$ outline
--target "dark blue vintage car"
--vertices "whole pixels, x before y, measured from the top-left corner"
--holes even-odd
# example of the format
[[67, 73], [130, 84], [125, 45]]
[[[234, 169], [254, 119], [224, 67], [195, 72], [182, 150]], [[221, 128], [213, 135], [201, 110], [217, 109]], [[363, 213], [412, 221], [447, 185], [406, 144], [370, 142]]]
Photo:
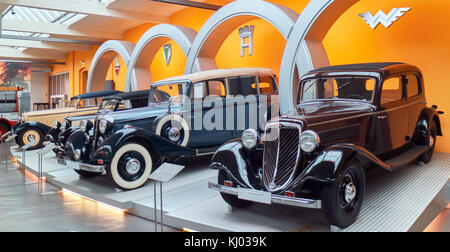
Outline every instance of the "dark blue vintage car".
[[257, 123], [263, 126], [265, 121], [271, 118], [272, 111], [277, 111], [278, 102], [276, 77], [272, 70], [261, 68], [244, 68], [240, 69], [212, 70], [168, 79], [152, 84], [149, 95], [149, 106], [128, 111], [113, 112], [95, 119], [92, 135], [82, 130], [75, 131], [68, 139], [65, 146], [65, 157], [59, 159], [86, 177], [97, 176], [106, 172], [117, 187], [126, 190], [134, 189], [144, 185], [150, 174], [164, 162], [183, 163], [193, 156], [211, 154], [222, 144], [241, 135], [246, 128], [252, 125], [256, 128], [263, 129]]

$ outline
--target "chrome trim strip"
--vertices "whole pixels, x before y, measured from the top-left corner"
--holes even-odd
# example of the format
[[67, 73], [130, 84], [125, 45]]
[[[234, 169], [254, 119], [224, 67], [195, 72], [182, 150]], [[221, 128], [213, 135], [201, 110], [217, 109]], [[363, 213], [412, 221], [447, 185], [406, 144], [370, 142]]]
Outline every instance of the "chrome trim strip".
[[[287, 205], [306, 208], [317, 209], [322, 209], [322, 204], [321, 200], [317, 200], [301, 198], [288, 197], [279, 195], [276, 195], [272, 194], [271, 197], [271, 202], [277, 204]], [[208, 188], [217, 191], [228, 194], [237, 196], [238, 194], [238, 189], [234, 187], [229, 187], [220, 185], [210, 182], [208, 182]], [[253, 190], [256, 191], [258, 190]]]
[[353, 116], [341, 118], [338, 119], [321, 122], [309, 125], [309, 127], [313, 127], [315, 126], [333, 122], [336, 122], [345, 120], [357, 118], [366, 116], [375, 115], [392, 111], [399, 109], [400, 109], [414, 105], [421, 102], [424, 102], [424, 100], [419, 100], [421, 101], [418, 101], [404, 105], [397, 107], [385, 110], [374, 112], [361, 114]]

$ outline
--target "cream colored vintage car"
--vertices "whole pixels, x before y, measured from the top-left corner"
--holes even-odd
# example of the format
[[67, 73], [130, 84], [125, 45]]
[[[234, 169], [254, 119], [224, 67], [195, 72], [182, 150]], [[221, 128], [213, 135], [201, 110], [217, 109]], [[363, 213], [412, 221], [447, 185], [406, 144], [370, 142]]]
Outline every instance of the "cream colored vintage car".
[[36, 142], [28, 149], [37, 149], [43, 147], [44, 138], [49, 130], [54, 126], [58, 126], [66, 117], [71, 116], [84, 115], [97, 113], [99, 104], [100, 104], [103, 97], [109, 96], [122, 92], [120, 91], [113, 90], [111, 91], [103, 91], [87, 93], [72, 97], [69, 106], [64, 108], [27, 112], [22, 115], [19, 122], [12, 129], [10, 134], [14, 135], [17, 144], [21, 147], [33, 141]]

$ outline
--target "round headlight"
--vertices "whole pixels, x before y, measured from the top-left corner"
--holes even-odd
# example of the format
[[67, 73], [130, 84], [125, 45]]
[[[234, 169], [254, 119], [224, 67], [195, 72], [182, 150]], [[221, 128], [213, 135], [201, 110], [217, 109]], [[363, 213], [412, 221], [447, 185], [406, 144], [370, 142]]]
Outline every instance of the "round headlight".
[[81, 150], [80, 149], [76, 149], [74, 152], [74, 155], [75, 161], [79, 161], [81, 158]]
[[82, 120], [79, 125], [80, 125], [80, 129], [82, 132], [86, 132], [87, 122], [87, 120]]
[[61, 125], [61, 123], [57, 121], [55, 121], [53, 125], [55, 129], [59, 129]]
[[241, 139], [242, 143], [247, 149], [251, 149], [255, 147], [257, 144], [259, 140], [259, 135], [257, 131], [253, 129], [248, 129], [243, 132]]
[[101, 134], [105, 134], [108, 124], [108, 121], [107, 121], [103, 119], [103, 121], [102, 119], [99, 123], [99, 130]]
[[65, 130], [67, 126], [67, 121], [63, 121], [60, 127], [61, 132], [65, 131]]
[[320, 139], [316, 132], [309, 130], [305, 131], [304, 131], [300, 137], [300, 146], [303, 151], [308, 153], [313, 151], [318, 147], [320, 143]]

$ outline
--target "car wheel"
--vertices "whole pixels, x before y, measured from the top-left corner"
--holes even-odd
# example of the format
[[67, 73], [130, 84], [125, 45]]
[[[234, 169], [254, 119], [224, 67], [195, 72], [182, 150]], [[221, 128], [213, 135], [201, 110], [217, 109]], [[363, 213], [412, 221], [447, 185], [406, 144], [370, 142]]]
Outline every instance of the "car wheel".
[[126, 143], [118, 149], [113, 159], [107, 168], [107, 173], [117, 187], [123, 190], [130, 190], [138, 188], [144, 185], [147, 181], [152, 171], [154, 165], [153, 158], [147, 148], [140, 144], [136, 143]]
[[[224, 193], [220, 192], [221, 196], [226, 203], [233, 207], [238, 208], [243, 208], [252, 205], [253, 202], [239, 199], [237, 196]], [[224, 185], [224, 181], [229, 179], [225, 171], [219, 171], [218, 178], [218, 184], [220, 185]]]
[[89, 178], [97, 177], [102, 175], [102, 173], [92, 172], [81, 170], [73, 170], [82, 177]]
[[189, 126], [185, 120], [180, 116], [173, 114], [168, 114], [159, 120], [155, 129], [155, 133], [160, 136], [163, 137], [176, 144], [186, 147], [189, 141], [190, 135]]
[[362, 205], [365, 187], [365, 178], [364, 171], [360, 163], [355, 160], [352, 160], [347, 163], [342, 171], [338, 175], [335, 181], [325, 186], [324, 189], [322, 198], [324, 211], [327, 218], [332, 225], [342, 228], [346, 228], [355, 222], [359, 214]]
[[21, 147], [29, 143], [34, 140], [35, 144], [31, 146], [28, 150], [32, 150], [37, 149], [42, 147], [44, 139], [44, 135], [40, 129], [34, 127], [30, 127], [25, 129], [18, 134], [17, 138], [17, 142], [20, 147]]
[[432, 160], [432, 156], [433, 156], [436, 144], [437, 134], [437, 130], [436, 121], [432, 119], [428, 133], [428, 143], [429, 149], [418, 158], [418, 161], [427, 164]]

